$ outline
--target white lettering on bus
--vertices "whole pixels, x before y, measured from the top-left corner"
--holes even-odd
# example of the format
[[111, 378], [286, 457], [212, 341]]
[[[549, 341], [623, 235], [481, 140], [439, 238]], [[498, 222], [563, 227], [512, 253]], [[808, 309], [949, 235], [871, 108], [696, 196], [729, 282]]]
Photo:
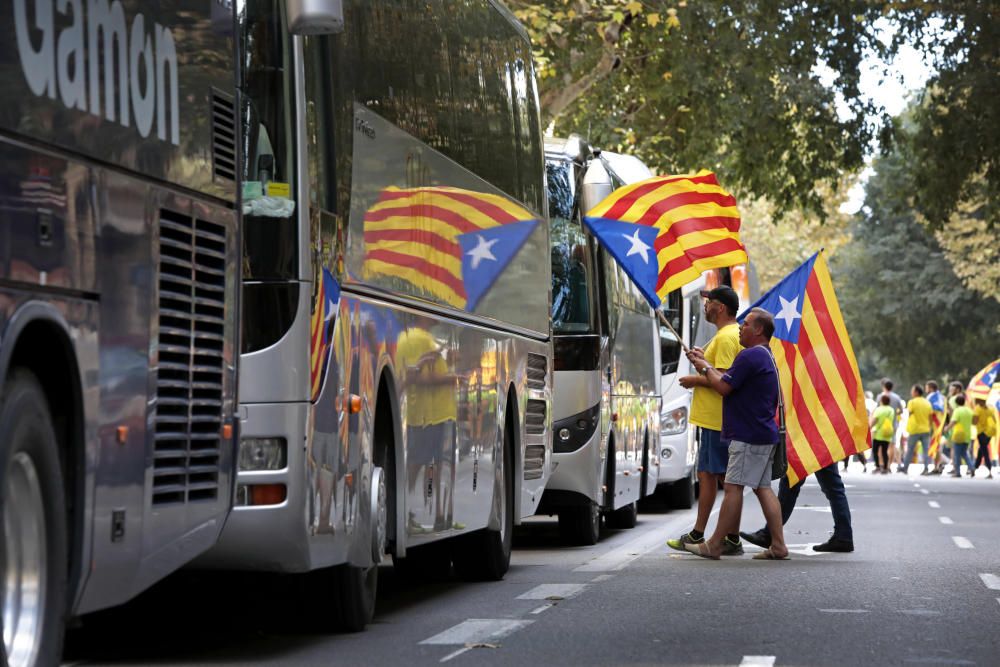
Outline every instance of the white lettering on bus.
[[[110, 120], [129, 128], [133, 117], [140, 136], [149, 137], [155, 120], [157, 138], [179, 145], [179, 92], [176, 44], [169, 28], [153, 22], [151, 32], [147, 34], [145, 16], [139, 12], [133, 17], [130, 30], [126, 29], [126, 15], [119, 0], [13, 0], [16, 43], [24, 75], [30, 90], [38, 96], [58, 97], [67, 108], [82, 110], [94, 115]], [[55, 36], [54, 10], [73, 20]], [[34, 8], [33, 29], [28, 20], [28, 3]], [[103, 104], [100, 82], [104, 79]]]

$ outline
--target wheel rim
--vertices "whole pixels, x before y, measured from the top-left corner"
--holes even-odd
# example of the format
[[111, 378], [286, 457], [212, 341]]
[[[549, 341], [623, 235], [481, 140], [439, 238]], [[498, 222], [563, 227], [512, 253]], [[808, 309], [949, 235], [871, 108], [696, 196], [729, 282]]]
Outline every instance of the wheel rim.
[[5, 491], [3, 519], [5, 538], [0, 552], [3, 575], [2, 585], [3, 640], [9, 664], [13, 667], [35, 664], [41, 638], [43, 611], [47, 581], [46, 574], [45, 512], [42, 492], [35, 465], [26, 453], [20, 452], [13, 457], [7, 473], [8, 484]]

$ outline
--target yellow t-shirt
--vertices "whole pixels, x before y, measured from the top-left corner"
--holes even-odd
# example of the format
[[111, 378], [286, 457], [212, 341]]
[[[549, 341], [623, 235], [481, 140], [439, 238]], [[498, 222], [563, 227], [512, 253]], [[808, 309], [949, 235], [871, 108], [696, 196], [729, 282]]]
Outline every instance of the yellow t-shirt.
[[[457, 419], [456, 389], [454, 383], [440, 382], [448, 373], [448, 367], [437, 342], [427, 330], [419, 328], [409, 328], [400, 336], [397, 348], [397, 363], [402, 367], [399, 371], [406, 380], [406, 396], [407, 402], [406, 415], [407, 423], [412, 426], [425, 426], [434, 425]], [[413, 369], [419, 365], [419, 371]]]
[[[722, 396], [709, 387], [695, 386], [693, 394], [690, 416], [690, 422], [696, 425], [713, 430], [722, 431]], [[739, 325], [734, 323], [725, 326], [718, 330], [716, 334], [706, 347], [704, 353], [706, 359], [711, 366], [718, 369], [727, 369], [731, 367], [735, 358], [742, 349], [739, 340]]]
[[991, 438], [996, 435], [996, 422], [992, 411], [989, 407], [977, 405], [974, 410], [975, 426], [978, 433], [982, 433]]
[[931, 429], [930, 426], [930, 416], [933, 410], [932, 405], [924, 397], [920, 396], [911, 399], [907, 404], [907, 409], [909, 412], [909, 416], [907, 424], [907, 432], [912, 435], [917, 434], [929, 433]]

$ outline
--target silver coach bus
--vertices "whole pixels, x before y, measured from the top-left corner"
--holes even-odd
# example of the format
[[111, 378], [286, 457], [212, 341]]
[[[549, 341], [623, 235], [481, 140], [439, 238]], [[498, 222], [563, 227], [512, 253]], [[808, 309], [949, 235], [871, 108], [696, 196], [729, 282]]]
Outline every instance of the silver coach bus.
[[660, 339], [654, 313], [626, 273], [583, 227], [580, 217], [618, 187], [652, 175], [636, 158], [592, 151], [583, 140], [573, 136], [567, 140], [546, 140], [546, 152], [552, 243], [552, 310], [554, 350], [553, 471], [538, 513], [558, 515], [560, 531], [573, 543], [592, 544], [599, 539], [602, 516], [609, 527], [629, 528], [635, 526], [638, 500], [655, 491], [659, 467]]
[[513, 525], [536, 510], [549, 470], [551, 395], [548, 244], [541, 133], [530, 44], [523, 29], [502, 5], [487, 0], [416, 3], [409, 0], [344, 1], [338, 33], [290, 36], [317, 28], [296, 2], [246, 0], [238, 17], [242, 50], [247, 183], [244, 187], [243, 328], [240, 385], [242, 425], [236, 505], [218, 546], [199, 562], [209, 567], [313, 574], [315, 600], [347, 629], [361, 629], [373, 615], [378, 567], [386, 553], [400, 565], [425, 557], [471, 578], [499, 579], [508, 570]]
[[238, 266], [234, 17], [229, 1], [139, 3], [122, 0], [10, 0], [0, 6], [0, 239], [0, 506], [4, 529], [0, 550], [0, 597], [3, 626], [0, 663], [18, 667], [59, 664], [65, 619], [124, 602], [208, 548], [217, 539], [234, 497]]

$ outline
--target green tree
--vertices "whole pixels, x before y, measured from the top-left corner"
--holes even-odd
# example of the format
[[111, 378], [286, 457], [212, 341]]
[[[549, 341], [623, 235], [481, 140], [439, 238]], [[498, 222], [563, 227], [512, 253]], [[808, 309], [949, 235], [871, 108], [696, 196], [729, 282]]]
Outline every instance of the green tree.
[[1000, 321], [1000, 302], [980, 295], [965, 287], [935, 237], [906, 207], [913, 164], [907, 155], [897, 151], [875, 162], [876, 174], [867, 182], [865, 206], [852, 224], [852, 241], [839, 250], [831, 260], [838, 297], [867, 384], [881, 375], [890, 375], [903, 385], [931, 378], [956, 378], [965, 380], [996, 356]]

